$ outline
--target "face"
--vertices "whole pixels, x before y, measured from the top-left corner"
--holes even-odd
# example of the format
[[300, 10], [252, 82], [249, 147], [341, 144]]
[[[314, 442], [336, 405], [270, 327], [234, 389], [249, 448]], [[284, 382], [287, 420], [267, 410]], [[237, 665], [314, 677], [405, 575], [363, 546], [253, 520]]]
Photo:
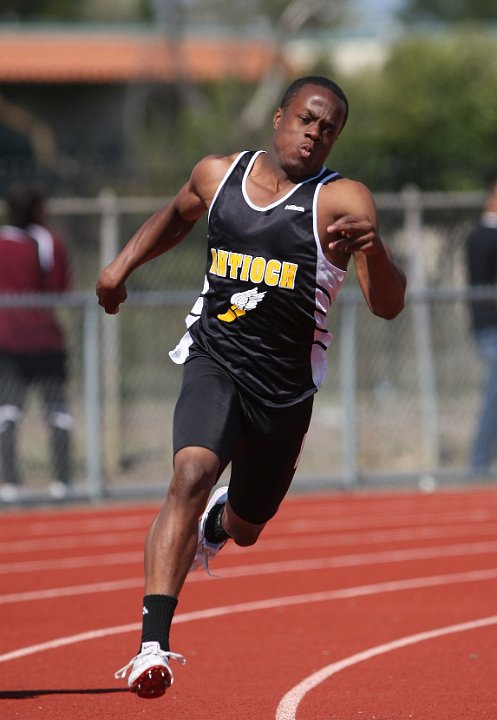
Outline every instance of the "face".
[[274, 132], [271, 150], [276, 153], [279, 162], [289, 176], [297, 179], [308, 177], [319, 172], [334, 144], [343, 125], [346, 109], [345, 102], [327, 88], [311, 84], [303, 87], [285, 109], [279, 108], [274, 115]]

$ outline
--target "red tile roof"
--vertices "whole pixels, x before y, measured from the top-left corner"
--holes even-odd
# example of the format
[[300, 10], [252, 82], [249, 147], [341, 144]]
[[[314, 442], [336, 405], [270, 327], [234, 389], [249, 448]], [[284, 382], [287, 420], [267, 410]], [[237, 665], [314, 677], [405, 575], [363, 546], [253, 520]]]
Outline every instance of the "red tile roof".
[[156, 34], [136, 33], [64, 33], [53, 31], [28, 32], [3, 30], [0, 34], [0, 82], [24, 83], [108, 83], [138, 81], [171, 81], [183, 75], [197, 81], [233, 77], [248, 81], [258, 79], [271, 62], [273, 55], [271, 44], [262, 40], [242, 38], [220, 38], [186, 37], [179, 43], [175, 43]]

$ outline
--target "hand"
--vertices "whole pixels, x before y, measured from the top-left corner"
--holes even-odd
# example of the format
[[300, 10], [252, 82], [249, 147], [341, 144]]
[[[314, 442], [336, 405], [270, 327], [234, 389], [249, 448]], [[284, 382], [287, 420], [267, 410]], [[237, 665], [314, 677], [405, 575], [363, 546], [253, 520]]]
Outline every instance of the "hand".
[[117, 314], [119, 311], [119, 305], [125, 301], [127, 297], [126, 287], [124, 282], [113, 284], [109, 277], [107, 271], [103, 270], [97, 282], [96, 291], [98, 299], [99, 305], [102, 306], [107, 314]]
[[360, 251], [367, 255], [372, 255], [377, 253], [382, 246], [382, 242], [375, 227], [368, 218], [361, 218], [347, 215], [343, 216], [327, 227], [327, 233], [331, 236], [331, 240], [328, 245], [328, 249], [350, 254]]

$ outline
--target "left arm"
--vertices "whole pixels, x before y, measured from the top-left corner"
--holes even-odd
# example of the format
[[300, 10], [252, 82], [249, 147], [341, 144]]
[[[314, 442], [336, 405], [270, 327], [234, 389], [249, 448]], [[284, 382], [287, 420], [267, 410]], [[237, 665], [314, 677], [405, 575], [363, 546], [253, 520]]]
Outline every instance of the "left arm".
[[363, 184], [352, 181], [346, 181], [344, 201], [348, 212], [341, 214], [326, 228], [328, 239], [328, 252], [353, 256], [358, 282], [370, 310], [375, 314], [386, 319], [393, 319], [403, 310], [406, 285], [406, 278], [404, 272], [395, 262], [389, 249], [383, 241], [379, 233], [377, 211], [371, 193]]

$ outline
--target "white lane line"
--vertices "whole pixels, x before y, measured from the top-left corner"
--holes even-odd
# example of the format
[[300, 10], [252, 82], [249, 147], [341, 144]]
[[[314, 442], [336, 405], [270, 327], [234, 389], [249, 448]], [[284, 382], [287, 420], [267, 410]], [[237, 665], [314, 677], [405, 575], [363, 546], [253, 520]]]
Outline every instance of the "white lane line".
[[[51, 588], [44, 590], [22, 592], [0, 595], [0, 605], [13, 604], [18, 604], [22, 602], [37, 601], [48, 599], [94, 594], [105, 592], [113, 592], [143, 586], [143, 577], [127, 579], [55, 588]], [[497, 578], [497, 569], [492, 568], [476, 571], [468, 571], [461, 573], [463, 577], [478, 580], [489, 580]], [[187, 582], [204, 581], [209, 582], [213, 579], [202, 572], [197, 575], [191, 575], [187, 578]], [[434, 576], [436, 579], [440, 577], [459, 578], [461, 574], [456, 573], [452, 575]], [[422, 583], [427, 583], [430, 578], [422, 578]], [[389, 583], [382, 583], [383, 587]], [[402, 581], [393, 581], [397, 583]], [[344, 591], [336, 591], [341, 593]]]
[[38, 602], [42, 600], [91, 594], [96, 594], [104, 592], [113, 592], [143, 586], [144, 582], [143, 577], [120, 580], [55, 588], [50, 588], [43, 590], [19, 592], [0, 595], [0, 605], [13, 604], [17, 604], [24, 602], [34, 601]]
[[[335, 514], [336, 506], [322, 506], [323, 518], [307, 516], [305, 509], [300, 513], [298, 518], [285, 518], [284, 514], [273, 519], [271, 527], [276, 528], [279, 534], [305, 533], [314, 529], [330, 530], [330, 526], [335, 530], [393, 527], [416, 527], [423, 524], [449, 525], [456, 522], [472, 523], [491, 522], [496, 520], [496, 514], [488, 507], [477, 509], [448, 511], [442, 508], [416, 510], [416, 507], [408, 508], [405, 513], [397, 511], [387, 505], [381, 512], [376, 513], [364, 507], [364, 514], [358, 514], [356, 507], [351, 511], [346, 505]], [[37, 520], [35, 524], [30, 525], [26, 519], [20, 519], [18, 528], [22, 536], [19, 541], [30, 538], [53, 537], [78, 534], [105, 532], [117, 530], [147, 529], [158, 511], [159, 507], [151, 509], [150, 513], [126, 516], [116, 516], [78, 520], [58, 520], [56, 516], [47, 516], [46, 522]], [[6, 539], [0, 531], [0, 543], [9, 542], [15, 532], [15, 527], [9, 525], [5, 530]]]
[[50, 538], [12, 541], [8, 542], [4, 542], [0, 544], [0, 554], [44, 552], [47, 550], [58, 550], [78, 548], [109, 546], [138, 545], [142, 545], [145, 540], [146, 532], [144, 528], [143, 532], [117, 532], [83, 536], [66, 536]]
[[[459, 538], [468, 536], [497, 536], [497, 524], [469, 525], [465, 524], [444, 526], [425, 526], [413, 528], [362, 531], [352, 532], [329, 532], [324, 534], [312, 531], [297, 540], [299, 547], [342, 546], [358, 544], [378, 544], [404, 541]], [[84, 536], [74, 536], [12, 541], [0, 544], [0, 554], [43, 552], [52, 549], [60, 550], [65, 549], [131, 545], [143, 546], [145, 532], [116, 532]], [[234, 553], [239, 555], [272, 550], [284, 550], [293, 551], [293, 544], [289, 540], [291, 536], [274, 536], [261, 538], [255, 546], [244, 548], [229, 543], [223, 551], [223, 556]]]
[[[383, 564], [457, 556], [467, 556], [491, 554], [497, 552], [497, 541], [447, 545], [365, 553], [359, 553], [320, 558], [275, 562], [220, 568], [219, 575], [222, 579], [255, 575], [284, 573], [377, 564]], [[142, 551], [133, 553], [117, 553], [108, 555], [58, 559], [45, 561], [6, 563], [0, 565], [0, 574], [22, 573], [40, 571], [73, 569], [90, 566], [119, 565], [137, 563], [141, 564], [143, 560]], [[191, 581], [209, 578], [200, 573], [189, 576]]]
[[362, 651], [340, 661], [331, 664], [304, 679], [287, 693], [280, 702], [276, 713], [275, 720], [295, 720], [298, 707], [305, 695], [333, 675], [345, 669], [370, 659], [411, 645], [452, 634], [473, 630], [497, 624], [497, 615], [492, 616], [423, 632], [408, 636]]
[[[298, 548], [341, 546], [368, 544], [378, 544], [418, 540], [447, 539], [462, 538], [468, 536], [483, 536], [488, 535], [493, 538], [497, 533], [497, 524], [477, 525], [457, 525], [442, 527], [438, 525], [413, 528], [343, 533], [345, 532], [321, 534], [309, 534], [298, 539]], [[294, 543], [289, 540], [295, 536], [284, 536], [282, 537], [272, 537], [259, 539], [256, 545], [245, 548], [239, 548], [228, 544], [223, 550], [223, 557], [231, 551], [238, 554], [243, 552], [250, 553], [277, 550], [286, 550], [293, 552]]]
[[335, 530], [341, 530], [357, 528], [391, 527], [415, 527], [426, 524], [436, 524], [449, 525], [456, 522], [476, 523], [496, 521], [496, 513], [486, 509], [454, 512], [450, 513], [444, 512], [429, 513], [413, 511], [405, 516], [390, 512], [382, 516], [378, 516], [368, 513], [365, 507], [365, 515], [352, 516], [348, 512], [345, 517], [324, 517], [320, 519], [312, 519], [305, 516], [287, 520], [280, 519], [277, 526], [279, 532], [288, 534], [306, 532], [311, 529], [327, 529], [331, 527]]
[[143, 551], [135, 551], [137, 552], [115, 553], [111, 554], [62, 558], [57, 558], [52, 560], [40, 561], [28, 561], [12, 563], [4, 563], [0, 564], [0, 574], [21, 573], [43, 572], [47, 570], [61, 570], [76, 569], [84, 567], [101, 567], [105, 565], [117, 565], [137, 563], [143, 564]]
[[[20, 518], [18, 528], [22, 533], [22, 537], [33, 536], [48, 536], [63, 535], [67, 533], [108, 531], [114, 529], [129, 530], [135, 528], [148, 528], [159, 508], [146, 515], [126, 516], [112, 516], [85, 520], [74, 519], [70, 521], [66, 520], [60, 520], [55, 516], [47, 516], [45, 521], [37, 520], [35, 524], [30, 525], [26, 518]], [[15, 530], [10, 524], [4, 531], [10, 537]]]
[[[335, 590], [288, 596], [210, 608], [177, 615], [174, 620], [175, 624], [230, 615], [318, 602], [326, 602], [386, 593], [464, 583], [489, 581], [497, 579], [497, 567], [493, 569], [417, 578], [406, 580], [385, 582]], [[0, 655], [0, 663], [84, 641], [141, 630], [141, 622], [94, 630], [59, 638], [14, 650]]]

